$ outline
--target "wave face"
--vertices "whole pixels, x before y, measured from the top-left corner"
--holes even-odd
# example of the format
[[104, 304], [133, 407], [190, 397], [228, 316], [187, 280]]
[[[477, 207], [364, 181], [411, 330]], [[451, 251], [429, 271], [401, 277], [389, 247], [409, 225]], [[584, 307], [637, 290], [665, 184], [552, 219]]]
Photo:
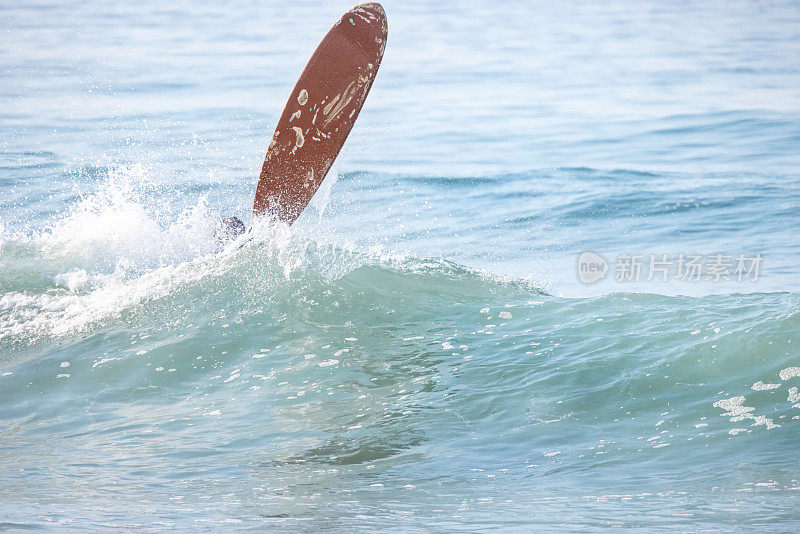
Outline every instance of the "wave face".
[[[0, 418], [3, 422], [3, 514], [16, 519], [14, 509], [23, 502], [29, 511], [14, 523], [32, 526], [64, 520], [73, 525], [163, 527], [147, 518], [160, 517], [177, 526], [264, 526], [284, 529], [374, 527], [385, 524], [413, 526], [422, 516], [433, 525], [577, 527], [690, 525], [700, 513], [711, 527], [746, 525], [762, 512], [775, 525], [793, 520], [793, 505], [799, 488], [794, 467], [800, 428], [799, 296], [794, 292], [678, 296], [623, 292], [577, 298], [556, 296], [527, 279], [468, 267], [449, 261], [341, 241], [342, 232], [311, 219], [291, 229], [260, 222], [251, 233], [222, 248], [213, 235], [216, 218], [203, 196], [176, 215], [150, 204], [151, 181], [138, 178], [141, 168], [108, 168], [94, 193], [84, 196], [40, 231], [8, 237], [0, 248], [4, 265], [0, 303]], [[28, 488], [45, 488], [59, 499], [31, 499]], [[361, 173], [338, 180], [344, 186], [378, 178]]]
[[[38, 3], [4, 7], [1, 93], [9, 103], [0, 115], [0, 530], [29, 529], [184, 531], [337, 531], [604, 530], [614, 525], [649, 530], [796, 530], [800, 515], [797, 451], [800, 440], [800, 252], [798, 25], [797, 3], [725, 5], [679, 2], [530, 3], [509, 8], [474, 0], [457, 3], [385, 2], [391, 31], [384, 64], [346, 148], [307, 211], [292, 228], [255, 220], [251, 232], [228, 244], [216, 239], [220, 217], [236, 215], [248, 222], [257, 170], [290, 87], [315, 44], [342, 8], [309, 3], [206, 6], [175, 0], [166, 11], [160, 3], [61, 6]], [[761, 255], [758, 280], [616, 279], [614, 260], [623, 255]], [[609, 276], [590, 285], [578, 280], [577, 259], [587, 250], [610, 261]]]

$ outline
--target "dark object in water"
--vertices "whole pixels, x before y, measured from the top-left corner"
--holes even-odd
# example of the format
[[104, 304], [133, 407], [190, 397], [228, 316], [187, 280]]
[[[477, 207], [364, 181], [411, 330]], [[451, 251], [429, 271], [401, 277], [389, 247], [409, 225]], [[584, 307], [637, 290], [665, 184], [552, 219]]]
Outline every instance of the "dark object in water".
[[220, 223], [214, 231], [214, 235], [223, 245], [235, 239], [245, 232], [245, 224], [237, 217], [234, 216], [221, 219]]

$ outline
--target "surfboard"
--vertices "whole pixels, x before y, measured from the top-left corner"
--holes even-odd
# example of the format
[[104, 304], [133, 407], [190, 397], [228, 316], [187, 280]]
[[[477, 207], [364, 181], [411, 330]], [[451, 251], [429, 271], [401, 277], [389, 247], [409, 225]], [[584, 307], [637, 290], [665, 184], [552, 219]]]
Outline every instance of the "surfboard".
[[284, 109], [268, 148], [256, 189], [253, 211], [255, 218], [267, 215], [291, 225], [302, 212], [318, 189], [340, 151], [357, 118], [374, 80], [383, 56], [387, 34], [387, 24], [384, 10], [379, 3], [365, 3], [355, 7], [343, 15], [325, 36], [313, 54], [298, 80]]

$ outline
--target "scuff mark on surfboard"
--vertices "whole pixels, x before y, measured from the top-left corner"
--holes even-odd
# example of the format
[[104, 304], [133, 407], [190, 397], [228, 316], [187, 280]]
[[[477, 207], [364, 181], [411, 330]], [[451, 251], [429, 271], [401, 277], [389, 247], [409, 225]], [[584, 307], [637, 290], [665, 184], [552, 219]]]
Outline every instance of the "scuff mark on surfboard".
[[332, 121], [336, 119], [339, 115], [350, 103], [355, 95], [356, 91], [363, 86], [357, 82], [361, 80], [355, 80], [350, 82], [345, 90], [327, 105], [323, 112], [327, 116], [322, 126], [327, 126]]
[[333, 163], [333, 159], [332, 158], [328, 158], [326, 161], [323, 173], [322, 174], [324, 177], [330, 169]]
[[373, 3], [366, 3], [355, 7], [352, 11], [355, 15], [356, 14], [369, 23], [376, 20], [375, 14], [370, 10], [379, 10], [382, 14], [383, 10], [379, 4]]
[[295, 149], [297, 148], [301, 148], [304, 144], [304, 137], [302, 129], [299, 127], [293, 127], [293, 131], [294, 130], [296, 134], [296, 138]]
[[324, 115], [328, 115], [333, 107], [340, 98], [342, 94], [337, 94], [335, 98], [323, 108], [323, 113]]
[[312, 183], [313, 185], [314, 179], [314, 170], [310, 169], [306, 176], [303, 186], [305, 188], [309, 188]]
[[362, 14], [361, 10], [355, 9], [357, 10], [353, 10], [353, 14], [354, 14], [366, 22], [366, 23], [371, 24], [372, 21], [367, 17]]
[[306, 89], [302, 89], [298, 95], [297, 99], [299, 104], [302, 106], [306, 104], [308, 100], [308, 93]]

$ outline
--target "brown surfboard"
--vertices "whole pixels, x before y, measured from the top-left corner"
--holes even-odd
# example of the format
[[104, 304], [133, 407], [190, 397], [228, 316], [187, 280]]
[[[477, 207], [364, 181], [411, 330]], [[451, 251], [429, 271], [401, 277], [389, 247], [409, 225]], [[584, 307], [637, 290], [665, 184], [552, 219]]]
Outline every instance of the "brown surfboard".
[[378, 71], [386, 43], [387, 25], [384, 10], [379, 3], [365, 3], [352, 8], [333, 26], [316, 49], [297, 82], [286, 105], [269, 146], [256, 189], [253, 212], [256, 217], [267, 215], [290, 224], [297, 219], [321, 184], [351, 130]]

